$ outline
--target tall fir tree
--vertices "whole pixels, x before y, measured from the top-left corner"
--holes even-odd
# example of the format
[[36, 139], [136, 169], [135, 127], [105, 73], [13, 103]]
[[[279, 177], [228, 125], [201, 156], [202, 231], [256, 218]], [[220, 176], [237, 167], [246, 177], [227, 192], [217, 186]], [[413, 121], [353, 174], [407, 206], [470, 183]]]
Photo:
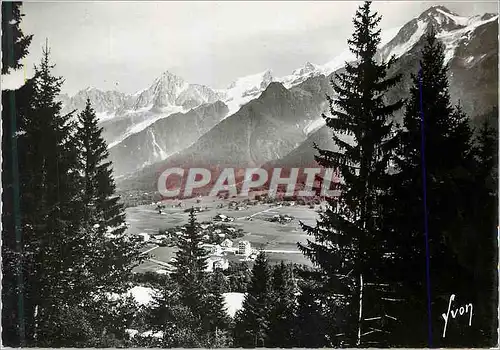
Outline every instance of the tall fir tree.
[[377, 63], [375, 56], [380, 40], [380, 30], [375, 29], [382, 18], [376, 13], [372, 13], [371, 2], [367, 1], [357, 10], [353, 21], [355, 29], [352, 37], [348, 42], [351, 51], [357, 58], [356, 62], [346, 64], [344, 73], [336, 74], [336, 82], [332, 81], [333, 88], [339, 97], [335, 100], [329, 97], [331, 117], [323, 116], [333, 132], [333, 140], [338, 147], [339, 151], [323, 150], [315, 146], [319, 153], [315, 160], [324, 168], [339, 168], [342, 181], [339, 185], [341, 194], [338, 200], [328, 199], [328, 207], [321, 213], [316, 228], [302, 224], [304, 230], [315, 240], [308, 240], [306, 246], [299, 243], [299, 247], [308, 258], [325, 273], [327, 289], [348, 298], [344, 303], [347, 322], [343, 330], [335, 333], [341, 334], [336, 341], [352, 347], [364, 345], [361, 336], [369, 330], [363, 329], [362, 320], [368, 317], [364, 311], [363, 294], [366, 282], [376, 282], [379, 276], [388, 237], [384, 230], [381, 205], [383, 196], [387, 190], [387, 170], [393, 147], [392, 143], [394, 128], [391, 119], [394, 113], [402, 107], [402, 100], [388, 105], [385, 99], [385, 93], [399, 82], [401, 76], [387, 77], [387, 71], [394, 61]]
[[[18, 136], [21, 130], [22, 120], [27, 116], [34, 88], [34, 79], [29, 79], [23, 86], [16, 90], [2, 90], [2, 250], [2, 338], [4, 344], [12, 346], [24, 345], [25, 327], [23, 307], [24, 303], [24, 279], [22, 265], [22, 257], [23, 251], [20, 239], [21, 229], [19, 167], [19, 149], [21, 141]], [[24, 35], [20, 27], [22, 19], [21, 2], [2, 2], [2, 74], [7, 74], [22, 67], [21, 61], [27, 54], [33, 35]]]
[[87, 265], [80, 267], [92, 273], [92, 278], [88, 279], [95, 291], [104, 289], [108, 292], [116, 291], [125, 287], [132, 269], [139, 261], [139, 246], [125, 235], [126, 227], [124, 210], [115, 191], [115, 185], [112, 173], [112, 164], [108, 159], [109, 153], [107, 149], [107, 145], [102, 136], [102, 128], [98, 126], [98, 120], [88, 98], [85, 109], [78, 116], [78, 126], [74, 139], [79, 151], [78, 158], [78, 168], [80, 176], [81, 202], [81, 220], [84, 232], [82, 245], [86, 248]]
[[23, 67], [21, 61], [28, 53], [28, 48], [34, 35], [25, 35], [21, 28], [21, 21], [24, 14], [21, 13], [22, 2], [5, 2], [1, 4], [2, 10], [2, 74], [8, 74], [13, 69], [14, 71]]
[[269, 265], [265, 255], [262, 251], [257, 257], [254, 265], [252, 269], [252, 278], [243, 302], [242, 309], [238, 311], [235, 317], [235, 324], [233, 338], [236, 347], [267, 347], [265, 342], [268, 329], [268, 322], [270, 302], [270, 276]]
[[[471, 148], [471, 132], [467, 117], [458, 106], [454, 109], [450, 102], [447, 75], [448, 68], [444, 63], [444, 47], [436, 38], [435, 32], [431, 30], [426, 36], [424, 48], [421, 53], [420, 73], [412, 75], [413, 83], [405, 110], [402, 129], [398, 135], [399, 146], [395, 156], [396, 171], [392, 176], [392, 190], [386, 198], [388, 211], [385, 215], [386, 226], [390, 228], [392, 249], [396, 252], [390, 272], [394, 280], [402, 282], [402, 294], [405, 300], [404, 307], [399, 314], [401, 328], [396, 331], [398, 338], [393, 340], [403, 346], [429, 346], [428, 321], [427, 264], [430, 260], [431, 319], [433, 334], [432, 345], [444, 344], [440, 332], [442, 325], [441, 310], [447, 308], [451, 291], [465, 291], [466, 279], [448, 271], [456, 270], [468, 273], [459, 263], [460, 249], [457, 245], [467, 230], [467, 200], [471, 186], [471, 170], [473, 163]], [[427, 216], [429, 252], [426, 248], [425, 221]], [[424, 178], [427, 185], [425, 190], [427, 200], [424, 204]], [[423, 117], [424, 126], [423, 135], [421, 128]], [[465, 292], [462, 296], [466, 300], [468, 296]], [[424, 205], [428, 215], [424, 216]], [[425, 154], [425, 165], [423, 156], [422, 149]], [[409, 270], [416, 272], [408, 275]]]
[[52, 66], [49, 61], [49, 50], [45, 48], [40, 66], [36, 67], [32, 85], [33, 89], [18, 125], [17, 140], [19, 159], [19, 183], [20, 225], [22, 237], [19, 253], [18, 270], [22, 276], [22, 289], [18, 296], [23, 298], [23, 303], [19, 310], [24, 321], [26, 344], [46, 344], [49, 338], [59, 345], [68, 344], [69, 339], [62, 336], [71, 332], [59, 326], [59, 337], [54, 337], [55, 317], [64, 313], [64, 309], [79, 303], [86, 292], [84, 278], [73, 270], [80, 262], [79, 246], [74, 244], [78, 240], [79, 223], [77, 219], [78, 203], [76, 162], [77, 150], [71, 139], [76, 127], [70, 120], [71, 115], [60, 115], [61, 105], [56, 99], [63, 79], [52, 76]]
[[299, 347], [314, 348], [331, 347], [328, 337], [329, 330], [328, 329], [329, 322], [321, 304], [322, 293], [318, 293], [318, 289], [316, 288], [309, 282], [300, 286], [300, 293], [297, 300], [298, 304], [297, 309], [296, 323], [294, 328], [295, 334], [295, 346]]
[[140, 261], [140, 251], [137, 243], [129, 239], [126, 233], [125, 214], [119, 197], [115, 193], [115, 186], [112, 174], [112, 163], [107, 159], [109, 155], [106, 144], [101, 135], [103, 130], [98, 125], [98, 120], [88, 98], [85, 109], [78, 115], [77, 130], [72, 140], [78, 149], [78, 158], [77, 169], [79, 176], [80, 203], [79, 218], [81, 227], [80, 232], [80, 247], [81, 264], [74, 268], [86, 277], [90, 297], [85, 302], [85, 310], [95, 318], [106, 318], [108, 323], [101, 323], [103, 336], [107, 336], [110, 331], [119, 329], [112, 324], [119, 324], [121, 315], [117, 313], [107, 312], [113, 308], [107, 297], [108, 293], [124, 292], [129, 283], [132, 270]]
[[176, 257], [174, 264], [175, 270], [173, 274], [174, 280], [179, 286], [181, 295], [181, 299], [184, 305], [188, 307], [200, 323], [203, 316], [203, 306], [207, 293], [205, 277], [205, 272], [207, 265], [208, 252], [202, 247], [203, 239], [199, 224], [196, 219], [194, 208], [191, 208], [189, 215], [189, 221], [186, 228], [178, 238]]
[[24, 318], [23, 314], [24, 292], [24, 279], [22, 265], [23, 248], [20, 239], [22, 234], [21, 223], [21, 213], [19, 173], [23, 155], [19, 155], [18, 149], [23, 147], [25, 139], [21, 133], [23, 121], [29, 115], [30, 103], [34, 89], [34, 79], [30, 79], [22, 87], [15, 91], [7, 90], [2, 91], [2, 161], [2, 277], [2, 333], [3, 343], [12, 346], [19, 346], [24, 333]]
[[217, 269], [212, 275], [213, 283], [211, 283], [203, 305], [204, 311], [203, 323], [204, 331], [207, 335], [206, 347], [221, 347], [228, 346], [229, 338], [228, 332], [230, 321], [224, 299], [224, 276], [221, 270]]
[[476, 146], [475, 155], [479, 166], [476, 171], [477, 181], [480, 181], [486, 185], [484, 187], [490, 196], [494, 197], [498, 191], [497, 185], [498, 165], [498, 136], [495, 129], [495, 125], [498, 121], [498, 109], [494, 108], [490, 113], [491, 116], [483, 119], [480, 125], [477, 129], [476, 138], [475, 136]]
[[484, 118], [476, 132], [475, 161], [474, 182], [471, 198], [469, 217], [472, 229], [465, 244], [465, 252], [469, 254], [466, 263], [474, 267], [474, 281], [476, 294], [474, 300], [476, 311], [475, 326], [480, 330], [476, 344], [487, 347], [493, 346], [497, 343], [498, 325], [498, 312], [490, 306], [498, 304], [498, 256], [498, 133], [495, 127], [498, 122], [498, 109], [493, 109], [489, 118]]
[[[225, 293], [230, 292], [229, 287], [229, 276], [226, 276], [225, 272], [219, 268], [218, 268], [211, 274], [210, 279], [210, 289], [221, 293]], [[224, 270], [227, 271], [229, 270]]]
[[163, 336], [159, 344], [137, 344], [141, 346], [148, 345], [158, 345], [166, 348], [173, 347], [200, 347], [204, 345], [200, 338], [201, 330], [201, 326], [189, 308], [189, 307], [183, 304], [181, 291], [179, 287], [173, 280], [167, 279], [164, 284], [162, 289], [155, 295], [152, 304], [148, 307], [147, 318], [148, 329], [163, 332]]
[[274, 266], [272, 270], [272, 288], [270, 304], [269, 318], [269, 322], [266, 345], [268, 347], [292, 347], [295, 343], [294, 331], [296, 304], [296, 285], [293, 279], [293, 271], [291, 266], [287, 265], [283, 262]]

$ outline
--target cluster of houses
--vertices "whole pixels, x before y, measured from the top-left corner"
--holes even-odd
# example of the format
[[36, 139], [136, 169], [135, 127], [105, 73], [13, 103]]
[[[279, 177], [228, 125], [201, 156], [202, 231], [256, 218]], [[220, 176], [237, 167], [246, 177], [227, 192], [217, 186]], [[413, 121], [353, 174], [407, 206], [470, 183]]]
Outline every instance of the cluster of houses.
[[269, 219], [268, 220], [272, 222], [277, 222], [283, 224], [289, 223], [289, 222], [293, 221], [293, 217], [289, 215], [285, 214], [284, 215], [280, 214], [277, 214], [275, 215]]
[[209, 272], [219, 269], [225, 270], [229, 268], [229, 263], [227, 255], [232, 254], [240, 256], [245, 259], [249, 259], [254, 260], [257, 255], [257, 251], [251, 247], [251, 243], [247, 241], [240, 241], [237, 246], [238, 247], [233, 247], [233, 243], [230, 239], [226, 239], [220, 244], [204, 244], [202, 247], [208, 251], [209, 255], [207, 262], [207, 267], [206, 271]]
[[[211, 272], [218, 269], [225, 270], [229, 268], [229, 262], [228, 255], [238, 256], [246, 260], [254, 260], [258, 253], [256, 249], [253, 249], [250, 242], [244, 240], [238, 242], [236, 247], [231, 239], [226, 238], [219, 244], [203, 244], [202, 247], [206, 250], [208, 254], [206, 272]], [[155, 238], [146, 233], [142, 233], [138, 235], [145, 241], [151, 242], [155, 241]], [[171, 263], [175, 258], [172, 258], [170, 262]]]
[[150, 243], [157, 244], [161, 246], [166, 246], [167, 244], [167, 240], [169, 239], [168, 235], [164, 234], [157, 234], [151, 235], [147, 233], [142, 232], [138, 234], [136, 239], [143, 243]]
[[219, 222], [233, 222], [234, 220], [234, 218], [233, 217], [229, 217], [225, 215], [221, 214], [217, 214], [213, 219], [214, 221]]

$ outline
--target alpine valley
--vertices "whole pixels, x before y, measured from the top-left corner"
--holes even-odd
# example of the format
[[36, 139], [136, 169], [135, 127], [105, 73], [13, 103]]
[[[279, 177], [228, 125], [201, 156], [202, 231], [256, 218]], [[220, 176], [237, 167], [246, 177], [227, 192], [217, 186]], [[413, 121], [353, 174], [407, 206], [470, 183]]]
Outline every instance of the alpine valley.
[[[64, 112], [83, 109], [88, 97], [97, 111], [113, 164], [118, 189], [155, 192], [158, 173], [170, 164], [222, 164], [236, 166], [261, 166], [267, 164], [297, 166], [311, 163], [314, 159], [313, 142], [322, 147], [333, 147], [330, 132], [320, 115], [328, 113], [326, 95], [336, 98], [329, 83], [343, 67], [345, 62], [355, 59], [347, 49], [325, 65], [318, 65], [308, 62], [285, 77], [276, 77], [271, 70], [237, 79], [225, 90], [217, 90], [206, 86], [189, 83], [167, 71], [154, 80], [150, 86], [132, 95], [90, 88], [80, 91], [74, 96], [61, 95]], [[379, 47], [378, 59], [387, 60], [394, 54], [396, 61], [389, 73], [403, 75], [402, 83], [387, 98], [394, 99], [403, 97], [411, 83], [411, 74], [417, 72], [419, 61], [418, 54], [422, 48], [425, 34], [433, 29], [446, 48], [446, 62], [449, 67], [449, 89], [453, 103], [459, 103], [474, 123], [498, 106], [498, 14], [488, 13], [465, 18], [441, 6], [433, 6], [401, 27], [382, 32], [382, 42]], [[401, 115], [395, 115], [396, 121], [400, 121]]]

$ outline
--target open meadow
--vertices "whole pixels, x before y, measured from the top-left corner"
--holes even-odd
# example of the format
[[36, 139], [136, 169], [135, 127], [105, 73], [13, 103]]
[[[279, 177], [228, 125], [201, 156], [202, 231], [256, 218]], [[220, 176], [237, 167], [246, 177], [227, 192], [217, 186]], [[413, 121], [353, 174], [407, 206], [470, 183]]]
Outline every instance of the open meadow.
[[[300, 226], [299, 220], [306, 224], [314, 225], [317, 215], [318, 204], [314, 208], [304, 205], [292, 205], [288, 206], [258, 202], [253, 205], [234, 207], [234, 202], [243, 203], [240, 198], [233, 200], [208, 197], [203, 197], [198, 199], [172, 200], [163, 201], [164, 208], [160, 214], [157, 208], [157, 203], [126, 208], [126, 220], [129, 225], [128, 233], [132, 235], [143, 233], [150, 235], [158, 234], [159, 230], [173, 228], [187, 223], [189, 214], [184, 210], [194, 207], [201, 207], [203, 211], [197, 213], [198, 222], [211, 222], [215, 216], [219, 214], [234, 218], [234, 221], [225, 223], [237, 229], [241, 228], [244, 232], [244, 236], [233, 240], [233, 246], [237, 246], [239, 241], [245, 240], [251, 243], [252, 248], [265, 250], [271, 263], [282, 261], [304, 264], [311, 264], [297, 249], [297, 242], [306, 243], [307, 236]], [[160, 262], [168, 263], [171, 258], [175, 256], [175, 247], [155, 247], [155, 245], [146, 245], [143, 250], [150, 250], [152, 258], [136, 268], [136, 272], [155, 271], [162, 268]], [[282, 215], [288, 215], [293, 218], [290, 222], [282, 223], [267, 221], [277, 214]], [[239, 257], [229, 255], [228, 260], [233, 261], [238, 261]], [[233, 201], [233, 207], [229, 204]]]

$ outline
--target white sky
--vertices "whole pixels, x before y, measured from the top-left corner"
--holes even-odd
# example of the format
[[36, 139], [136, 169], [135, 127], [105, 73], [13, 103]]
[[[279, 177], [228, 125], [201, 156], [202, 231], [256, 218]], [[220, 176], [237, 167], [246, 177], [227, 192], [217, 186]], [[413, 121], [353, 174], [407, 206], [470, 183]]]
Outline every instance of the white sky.
[[[327, 63], [346, 47], [346, 40], [352, 32], [352, 18], [359, 2], [304, 2], [266, 1], [244, 2], [176, 2], [172, 1], [158, 2], [137, 1], [128, 2], [24, 2], [23, 32], [34, 34], [29, 56], [25, 61], [27, 75], [31, 74], [33, 64], [38, 64], [46, 38], [48, 38], [53, 61], [57, 66], [55, 72], [65, 78], [64, 91], [72, 94], [89, 86], [131, 93], [146, 87], [163, 71], [168, 70], [193, 83], [205, 84], [214, 88], [224, 88], [237, 77], [272, 69], [275, 76], [284, 76], [308, 61], [319, 64]], [[449, 3], [406, 1], [374, 1], [374, 7], [383, 17], [381, 28], [392, 28], [402, 25], [432, 5], [442, 4], [458, 14], [467, 16], [489, 12], [498, 12], [497, 2], [461, 2]]]

